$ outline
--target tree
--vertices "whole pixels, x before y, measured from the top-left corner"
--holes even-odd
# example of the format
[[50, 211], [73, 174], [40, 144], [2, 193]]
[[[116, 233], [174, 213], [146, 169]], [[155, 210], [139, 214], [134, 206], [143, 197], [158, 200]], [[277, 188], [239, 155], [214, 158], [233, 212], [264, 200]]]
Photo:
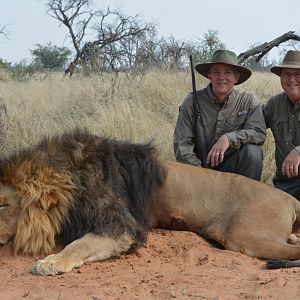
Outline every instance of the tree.
[[281, 44], [291, 40], [294, 41], [300, 41], [300, 36], [294, 33], [296, 32], [292, 31], [289, 31], [282, 35], [269, 42], [266, 42], [248, 50], [245, 52], [241, 53], [238, 55], [238, 59], [239, 63], [243, 63], [247, 61], [250, 57], [255, 57], [255, 61], [258, 63], [272, 48], [277, 47]]
[[2, 59], [1, 57], [0, 59], [0, 69], [4, 69], [9, 70], [11, 67], [12, 63]]
[[[104, 48], [114, 50], [115, 47], [111, 47], [111, 45], [127, 37], [138, 35], [145, 31], [153, 30], [153, 24], [141, 22], [137, 17], [126, 16], [120, 11], [108, 9], [104, 11], [98, 11], [91, 8], [92, 1], [88, 0], [48, 0], [48, 11], [49, 15], [56, 19], [66, 26], [73, 44], [76, 53], [74, 58], [65, 71], [65, 74], [72, 74], [77, 66], [91, 64]], [[115, 55], [117, 53], [112, 53], [111, 56]]]
[[0, 23], [0, 37], [1, 35], [4, 36], [7, 40], [8, 38], [7, 25], [1, 25]]
[[170, 68], [173, 69], [178, 69], [182, 67], [184, 58], [186, 57], [188, 47], [186, 47], [187, 43], [183, 41], [177, 40], [172, 36], [167, 39], [164, 40], [163, 47], [160, 48], [163, 49], [164, 55], [160, 56], [164, 59], [164, 64]]
[[221, 49], [225, 49], [226, 47], [224, 43], [222, 43], [218, 36], [219, 32], [216, 30], [209, 29], [208, 31], [203, 34], [203, 38], [199, 40], [197, 44], [193, 46], [191, 50], [194, 57], [196, 61], [204, 63], [210, 61], [213, 54], [216, 50]]
[[48, 70], [51, 70], [60, 68], [64, 68], [67, 62], [68, 58], [71, 54], [71, 52], [68, 48], [64, 47], [59, 47], [55, 45], [52, 45], [50, 41], [46, 46], [40, 45], [41, 44], [36, 44], [37, 48], [33, 50], [30, 50], [33, 56], [33, 61], [35, 65], [40, 66]]

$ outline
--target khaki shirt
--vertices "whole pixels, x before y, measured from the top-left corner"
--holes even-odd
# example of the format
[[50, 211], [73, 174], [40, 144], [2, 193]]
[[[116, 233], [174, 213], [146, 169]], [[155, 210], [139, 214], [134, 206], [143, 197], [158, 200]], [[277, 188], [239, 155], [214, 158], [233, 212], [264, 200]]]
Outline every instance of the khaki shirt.
[[275, 158], [277, 171], [277, 175], [281, 178], [288, 178], [282, 174], [281, 170], [282, 164], [285, 158], [291, 150], [296, 149], [300, 154], [300, 106], [299, 102], [294, 105], [291, 103], [286, 93], [283, 92], [269, 99], [269, 100], [263, 107], [263, 112], [266, 122], [267, 128], [270, 128], [273, 134], [275, 141], [276, 148], [275, 153]]
[[[196, 93], [204, 126], [207, 153], [211, 148], [223, 134], [226, 134], [230, 142], [230, 148], [239, 149], [241, 145], [250, 143], [260, 145], [262, 145], [266, 138], [266, 128], [260, 104], [254, 95], [234, 89], [226, 102], [222, 105], [218, 104], [214, 97], [210, 85]], [[195, 144], [194, 123], [194, 115], [193, 96], [191, 92], [184, 100], [179, 109], [179, 114], [175, 128], [173, 141], [175, 157], [177, 161], [194, 165], [201, 166], [201, 161], [196, 155], [194, 151]]]

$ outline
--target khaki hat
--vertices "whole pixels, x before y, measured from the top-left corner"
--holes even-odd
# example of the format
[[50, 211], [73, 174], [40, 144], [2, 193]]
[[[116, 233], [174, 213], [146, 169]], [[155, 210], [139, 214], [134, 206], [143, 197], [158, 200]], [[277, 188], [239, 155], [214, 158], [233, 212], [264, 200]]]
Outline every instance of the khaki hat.
[[237, 61], [237, 57], [235, 53], [231, 51], [227, 50], [216, 50], [213, 54], [211, 61], [212, 62], [206, 63], [200, 63], [195, 66], [196, 71], [197, 71], [202, 75], [208, 79], [208, 75], [209, 69], [212, 65], [217, 64], [224, 64], [232, 66], [235, 69], [240, 73], [240, 78], [236, 84], [237, 85], [242, 83], [249, 79], [252, 73], [251, 72], [248, 68], [238, 65]]
[[277, 74], [275, 75], [281, 76], [282, 68], [289, 68], [296, 69], [300, 69], [300, 51], [297, 51], [291, 50], [287, 52], [283, 60], [281, 65], [277, 66], [275, 66], [270, 69], [272, 73]]

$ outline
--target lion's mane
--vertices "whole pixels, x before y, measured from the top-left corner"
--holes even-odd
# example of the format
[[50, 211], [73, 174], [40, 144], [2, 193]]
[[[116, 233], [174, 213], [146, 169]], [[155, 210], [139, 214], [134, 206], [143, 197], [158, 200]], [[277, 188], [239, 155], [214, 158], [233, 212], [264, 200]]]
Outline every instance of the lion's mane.
[[136, 144], [128, 142], [123, 142], [92, 134], [85, 130], [76, 130], [45, 138], [37, 145], [17, 152], [3, 161], [0, 182], [14, 189], [19, 200], [21, 210], [13, 243], [15, 251], [33, 255], [50, 253], [58, 239], [65, 244], [69, 243], [81, 237], [87, 233], [116, 237], [125, 232], [129, 233], [135, 241], [136, 247], [145, 241], [148, 226], [147, 215], [149, 204], [156, 190], [165, 181], [165, 171], [157, 156], [156, 150], [151, 143], [143, 144]]

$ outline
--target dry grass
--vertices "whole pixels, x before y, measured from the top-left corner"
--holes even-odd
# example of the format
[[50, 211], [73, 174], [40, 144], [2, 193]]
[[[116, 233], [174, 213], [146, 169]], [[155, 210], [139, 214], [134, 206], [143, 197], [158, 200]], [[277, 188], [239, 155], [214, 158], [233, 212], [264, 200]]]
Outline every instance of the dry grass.
[[[2, 154], [6, 155], [18, 148], [36, 143], [42, 135], [49, 135], [79, 126], [88, 128], [93, 132], [121, 139], [127, 139], [137, 142], [146, 142], [152, 140], [157, 144], [164, 159], [173, 159], [173, 149], [172, 142], [173, 132], [178, 112], [178, 107], [187, 93], [191, 91], [191, 82], [189, 73], [152, 71], [144, 75], [107, 74], [100, 76], [69, 78], [58, 75], [42, 80], [33, 80], [21, 83], [10, 80], [5, 74], [1, 74], [0, 87], [0, 95], [3, 99], [8, 109], [9, 116], [5, 125], [5, 132], [0, 145]], [[246, 83], [239, 87], [254, 92], [263, 103], [272, 95], [280, 91], [279, 79], [274, 75], [265, 73], [256, 73]], [[265, 151], [265, 162], [263, 180], [269, 182], [274, 171], [273, 140], [270, 135], [264, 147]], [[197, 89], [201, 88], [208, 84], [206, 80], [197, 75]]]

